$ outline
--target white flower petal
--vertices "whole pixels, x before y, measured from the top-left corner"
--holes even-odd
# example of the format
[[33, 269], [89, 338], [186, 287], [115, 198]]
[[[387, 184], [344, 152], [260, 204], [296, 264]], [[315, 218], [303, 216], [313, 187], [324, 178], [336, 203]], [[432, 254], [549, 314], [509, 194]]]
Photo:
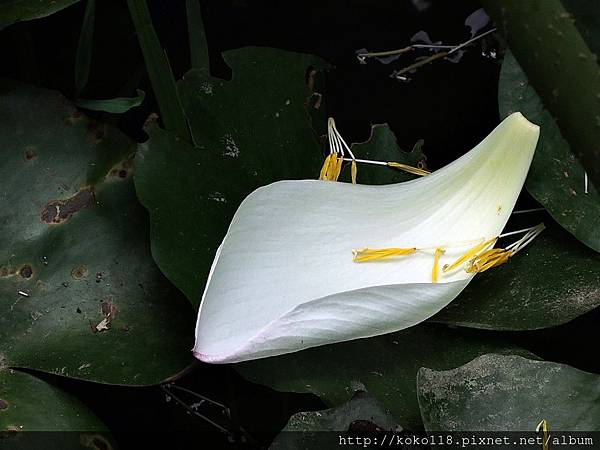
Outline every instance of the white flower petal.
[[[215, 363], [234, 362], [287, 353], [319, 345], [388, 333], [412, 326], [430, 317], [452, 301], [473, 277], [463, 270], [440, 275], [438, 284], [430, 282], [435, 247], [456, 243], [440, 258], [440, 267], [454, 260], [473, 245], [464, 242], [491, 238], [500, 234], [510, 215], [523, 184], [537, 143], [539, 128], [516, 112], [506, 119], [481, 143], [470, 152], [437, 172], [414, 181], [386, 186], [371, 186], [311, 180], [283, 181], [260, 188], [247, 197], [237, 211], [213, 264], [198, 316], [194, 354], [201, 360]], [[362, 247], [378, 248], [401, 247], [433, 247], [431, 254], [423, 252], [378, 262], [354, 263], [351, 250]]]

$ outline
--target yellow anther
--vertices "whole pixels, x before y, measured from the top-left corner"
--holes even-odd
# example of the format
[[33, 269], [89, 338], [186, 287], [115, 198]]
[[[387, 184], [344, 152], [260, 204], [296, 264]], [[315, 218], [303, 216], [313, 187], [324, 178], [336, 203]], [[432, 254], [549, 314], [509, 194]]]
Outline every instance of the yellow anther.
[[476, 245], [461, 256], [451, 264], [443, 266], [443, 272], [445, 273], [450, 271], [476, 256], [480, 252], [485, 249], [490, 245], [494, 244], [498, 238], [494, 236], [494, 238]]
[[415, 253], [417, 249], [415, 248], [397, 248], [375, 249], [364, 248], [360, 249], [356, 249], [352, 250], [354, 262], [367, 262], [374, 261], [396, 256], [400, 256], [409, 255]]
[[333, 181], [337, 181], [341, 172], [343, 162], [343, 158], [339, 157], [334, 152], [326, 157], [323, 165], [321, 169], [319, 179], [322, 180]]
[[395, 162], [387, 162], [386, 164], [390, 167], [396, 168], [404, 171], [410, 173], [420, 176], [425, 176], [430, 174], [430, 172], [426, 170], [399, 163]]
[[506, 263], [513, 254], [512, 250], [506, 250], [498, 248], [492, 249], [483, 252], [471, 260], [465, 270], [469, 273], [480, 273], [492, 268]]
[[357, 184], [357, 167], [356, 160], [352, 160], [351, 165], [351, 176], [352, 184]]
[[546, 419], [544, 419], [537, 425], [536, 429], [536, 433], [540, 433], [540, 430], [543, 434], [542, 450], [548, 450], [549, 448], [549, 438], [548, 434], [549, 430], [548, 423]]
[[329, 154], [325, 159], [322, 167], [320, 173], [319, 179], [322, 180], [327, 180], [327, 175], [332, 154]]
[[343, 157], [338, 157], [334, 155], [335, 160], [332, 166], [333, 171], [331, 175], [330, 181], [337, 181], [340, 175], [342, 169], [343, 161]]
[[439, 259], [441, 255], [445, 252], [443, 249], [437, 248], [435, 251], [434, 256], [434, 260], [432, 272], [432, 283], [437, 283], [438, 281], [439, 267]]

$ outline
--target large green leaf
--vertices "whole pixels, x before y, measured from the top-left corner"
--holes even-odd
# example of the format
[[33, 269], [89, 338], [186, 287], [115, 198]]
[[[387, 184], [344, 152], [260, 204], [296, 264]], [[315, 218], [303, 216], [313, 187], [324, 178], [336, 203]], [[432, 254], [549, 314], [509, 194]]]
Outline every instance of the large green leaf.
[[482, 274], [477, 275], [461, 295], [432, 319], [434, 321], [470, 327], [497, 330], [529, 330], [555, 326], [569, 321], [599, 306], [600, 302], [600, 255], [583, 245], [550, 220], [546, 220], [547, 229], [531, 244], [507, 263]]
[[148, 243], [147, 214], [137, 202], [130, 175], [135, 144], [115, 129], [90, 121], [57, 93], [4, 80], [0, 85], [0, 146], [4, 154], [0, 164], [0, 225], [3, 231], [0, 240], [0, 351], [8, 366], [32, 368], [67, 376], [111, 383], [134, 384], [156, 383], [177, 374], [190, 363], [193, 312], [183, 297], [162, 275], [152, 260]]
[[350, 399], [356, 390], [366, 390], [375, 396], [394, 416], [397, 420], [408, 428], [415, 429], [422, 425], [417, 401], [415, 381], [418, 369], [424, 366], [445, 369], [456, 367], [484, 353], [520, 351], [498, 339], [479, 334], [475, 335], [464, 330], [451, 330], [445, 327], [427, 324], [414, 327], [395, 333], [371, 338], [312, 348], [296, 353], [236, 364], [236, 368], [243, 376], [251, 381], [268, 386], [276, 390], [318, 394], [328, 405], [339, 405]]
[[45, 17], [55, 13], [79, 1], [80, 0], [2, 0], [0, 3], [0, 30], [12, 24], [20, 21], [29, 20]]
[[[76, 449], [103, 448], [112, 449], [106, 427], [95, 415], [76, 399], [33, 375], [10, 370], [0, 370], [0, 447], [16, 450], [38, 448], [64, 450]], [[51, 433], [33, 433], [42, 431]], [[88, 444], [96, 444], [95, 448]]]
[[[321, 411], [302, 412], [292, 415], [282, 432], [278, 435], [269, 448], [271, 450], [340, 449], [340, 442], [338, 436], [343, 436], [343, 432], [347, 432], [351, 435], [376, 432], [400, 432], [402, 428], [374, 397], [368, 393], [359, 391], [347, 402], [337, 407]], [[321, 433], [335, 431], [339, 433]]]
[[314, 178], [318, 176], [322, 160], [322, 155], [309, 124], [306, 105], [310, 92], [305, 82], [307, 67], [324, 65], [319, 59], [313, 56], [265, 48], [245, 48], [228, 52], [223, 56], [233, 69], [233, 80], [226, 81], [209, 76], [206, 70], [191, 70], [178, 85], [195, 145], [191, 145], [154, 125], [148, 128], [150, 139], [139, 148], [135, 180], [138, 196], [150, 212], [152, 227], [152, 249], [155, 260], [167, 277], [183, 291], [194, 304], [198, 304], [216, 249], [223, 238], [233, 214], [244, 197], [257, 187], [282, 179]]
[[540, 139], [526, 183], [527, 189], [549, 212], [558, 223], [582, 242], [596, 251], [600, 251], [600, 194], [590, 181], [587, 195], [585, 191], [585, 172], [580, 162], [576, 159], [567, 142], [562, 136], [560, 130], [551, 114], [547, 111], [516, 60], [511, 54], [507, 53], [501, 71], [499, 87], [499, 104], [501, 116], [506, 116], [515, 111], [520, 111], [530, 120], [541, 126]]
[[584, 372], [565, 365], [548, 362], [530, 360], [519, 356], [507, 356], [489, 354], [480, 357], [459, 368], [446, 371], [421, 369], [417, 378], [419, 401], [426, 430], [433, 431], [519, 431], [534, 430], [541, 420], [546, 419], [551, 430], [588, 431], [600, 431], [600, 376]]

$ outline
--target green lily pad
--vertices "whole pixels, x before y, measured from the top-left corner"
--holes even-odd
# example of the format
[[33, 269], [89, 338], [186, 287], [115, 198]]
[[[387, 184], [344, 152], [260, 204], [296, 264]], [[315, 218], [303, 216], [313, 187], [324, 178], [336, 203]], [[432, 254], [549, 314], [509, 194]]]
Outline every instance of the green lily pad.
[[292, 416], [282, 431], [274, 440], [268, 450], [340, 449], [338, 435], [330, 433], [320, 433], [329, 431], [348, 432], [353, 435], [361, 433], [378, 432], [398, 432], [403, 429], [373, 396], [365, 392], [357, 392], [349, 401], [337, 407], [321, 411], [300, 412]]
[[331, 406], [339, 405], [349, 400], [356, 390], [364, 390], [374, 395], [392, 414], [397, 420], [411, 430], [421, 428], [420, 412], [417, 401], [415, 380], [419, 367], [433, 366], [441, 370], [459, 366], [479, 355], [490, 352], [517, 352], [521, 351], [498, 339], [479, 334], [475, 335], [465, 330], [451, 330], [445, 327], [425, 324], [387, 335], [312, 348], [291, 354], [236, 364], [235, 368], [250, 381], [268, 386], [276, 390], [315, 394]]
[[148, 127], [149, 141], [141, 145], [137, 156], [135, 180], [138, 196], [150, 213], [152, 228], [152, 250], [154, 258], [165, 275], [188, 296], [194, 304], [198, 304], [215, 253], [239, 204], [254, 189], [281, 179], [317, 178], [323, 161], [323, 153], [311, 128], [306, 106], [310, 92], [305, 80], [307, 68], [324, 66], [323, 62], [314, 56], [266, 48], [245, 48], [224, 53], [224, 57], [233, 69], [233, 80], [227, 81], [211, 77], [206, 70], [192, 70], [177, 84], [195, 145], [191, 145], [154, 125]]
[[[10, 370], [0, 370], [0, 440], [2, 447], [16, 450], [37, 448], [70, 450], [75, 449], [104, 448], [108, 450], [112, 448], [110, 437], [104, 424], [84, 405], [75, 398], [63, 392], [59, 389], [32, 375]], [[41, 431], [54, 433], [31, 433]], [[97, 444], [94, 448], [91, 444]]]
[[489, 354], [480, 357], [461, 367], [452, 370], [440, 371], [424, 368], [419, 371], [417, 380], [419, 400], [426, 431], [521, 431], [534, 430], [544, 418], [547, 422], [552, 435], [552, 430], [587, 431], [600, 431], [600, 376], [584, 372], [562, 364], [531, 360], [518, 356], [507, 356]]
[[0, 5], [0, 30], [16, 22], [29, 20], [46, 17], [59, 11], [79, 1], [80, 0], [3, 0]]
[[0, 222], [3, 232], [0, 238], [0, 353], [8, 367], [31, 368], [66, 376], [108, 383], [150, 385], [176, 375], [191, 363], [193, 312], [185, 298], [164, 278], [152, 260], [148, 242], [148, 217], [137, 201], [130, 175], [135, 144], [115, 129], [90, 121], [57, 93], [3, 80], [0, 84], [0, 145], [5, 153], [0, 165]]
[[[356, 158], [386, 162], [396, 162], [415, 167], [424, 167], [426, 159], [422, 151], [423, 141], [417, 142], [412, 151], [408, 152], [401, 150], [397, 143], [395, 135], [389, 128], [387, 124], [378, 124], [371, 127], [371, 134], [367, 142], [351, 144], [351, 150]], [[358, 163], [357, 183], [361, 184], [376, 185], [399, 183], [413, 179], [417, 176], [395, 168], [368, 164]], [[341, 181], [350, 182], [350, 170], [348, 165], [340, 176]]]
[[576, 159], [567, 142], [562, 136], [559, 128], [552, 116], [544, 107], [540, 99], [512, 54], [507, 53], [501, 70], [499, 86], [499, 104], [500, 112], [503, 117], [515, 111], [521, 111], [527, 118], [541, 127], [540, 139], [526, 183], [526, 188], [548, 211], [558, 223], [582, 242], [596, 251], [600, 251], [600, 193], [590, 181], [585, 194], [585, 172], [580, 162]]
[[583, 245], [552, 221], [545, 220], [546, 228], [531, 244], [505, 264], [476, 276], [459, 297], [430, 320], [454, 325], [493, 330], [530, 330], [556, 326], [567, 322], [600, 306], [600, 255]]

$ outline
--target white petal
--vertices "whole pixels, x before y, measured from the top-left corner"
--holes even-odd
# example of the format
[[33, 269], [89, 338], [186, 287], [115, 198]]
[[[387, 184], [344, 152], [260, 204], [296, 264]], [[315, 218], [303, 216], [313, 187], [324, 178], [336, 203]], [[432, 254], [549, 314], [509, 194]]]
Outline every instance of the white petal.
[[483, 141], [469, 153], [429, 176], [405, 183], [383, 186], [370, 186], [312, 180], [283, 181], [260, 188], [247, 197], [237, 211], [213, 264], [198, 316], [194, 354], [204, 362], [234, 362], [287, 353], [319, 345], [388, 333], [412, 326], [432, 316], [455, 298], [472, 278], [463, 270], [441, 275], [438, 284], [431, 283], [433, 256], [423, 252], [373, 263], [354, 263], [351, 250], [355, 248], [428, 247], [459, 244], [441, 257], [440, 266], [451, 262], [473, 245], [464, 242], [497, 236], [503, 229], [511, 213], [528, 171], [539, 135], [539, 128], [529, 122], [518, 112], [507, 118]]

